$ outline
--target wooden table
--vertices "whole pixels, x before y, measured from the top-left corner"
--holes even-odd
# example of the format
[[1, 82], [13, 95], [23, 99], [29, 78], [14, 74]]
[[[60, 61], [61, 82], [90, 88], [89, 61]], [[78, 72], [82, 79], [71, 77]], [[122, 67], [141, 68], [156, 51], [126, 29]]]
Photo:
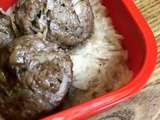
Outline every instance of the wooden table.
[[96, 116], [90, 119], [91, 120], [160, 120], [160, 0], [135, 0], [135, 2], [137, 6], [140, 10], [149, 24], [154, 34], [157, 41], [158, 51], [158, 58], [157, 65], [148, 83], [144, 89], [138, 94], [134, 97], [129, 100], [117, 105], [112, 109], [103, 113], [99, 114]]

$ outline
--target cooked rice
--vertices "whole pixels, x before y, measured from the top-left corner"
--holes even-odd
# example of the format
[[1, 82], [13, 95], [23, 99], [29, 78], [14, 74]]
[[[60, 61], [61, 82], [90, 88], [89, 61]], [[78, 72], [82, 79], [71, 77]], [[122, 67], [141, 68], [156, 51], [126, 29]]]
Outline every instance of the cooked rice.
[[109, 16], [106, 17], [106, 12], [105, 7], [101, 4], [99, 0], [90, 0], [94, 14], [94, 31], [92, 35], [85, 44], [77, 47], [71, 52], [71, 58], [73, 62], [73, 69], [74, 77], [73, 86], [70, 91], [67, 97], [67, 101], [64, 103], [68, 106], [83, 102], [88, 100], [99, 95], [103, 94], [107, 91], [115, 90], [116, 89], [124, 85], [130, 80], [131, 76], [131, 72], [127, 65], [127, 53], [121, 46], [120, 41], [123, 37], [117, 33], [113, 27], [111, 20]]

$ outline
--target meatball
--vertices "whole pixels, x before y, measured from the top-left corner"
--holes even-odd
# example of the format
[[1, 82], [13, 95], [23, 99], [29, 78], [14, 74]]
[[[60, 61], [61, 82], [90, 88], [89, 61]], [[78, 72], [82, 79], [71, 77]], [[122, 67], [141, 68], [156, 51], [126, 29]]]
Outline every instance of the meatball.
[[33, 34], [39, 32], [47, 33], [46, 34], [47, 40], [50, 41], [55, 42], [59, 44], [63, 44], [69, 46], [75, 45], [87, 39], [90, 35], [92, 31], [93, 27], [93, 16], [90, 4], [88, 0], [41, 0], [43, 1], [35, 0], [19, 0], [19, 2], [16, 8], [16, 22], [19, 27], [23, 32], [24, 30], [24, 34]]
[[54, 2], [53, 3], [53, 9], [49, 10], [49, 18], [51, 18], [49, 22], [49, 34], [50, 40], [54, 40], [55, 36], [57, 36], [57, 40], [61, 43], [71, 46], [71, 45], [75, 45], [87, 39], [90, 35], [92, 31], [93, 27], [93, 16], [90, 4], [88, 0], [58, 0]]
[[9, 44], [14, 38], [14, 34], [12, 28], [11, 21], [10, 17], [7, 16], [2, 14], [1, 12], [0, 14], [0, 48], [5, 46]]
[[46, 12], [47, 0], [18, 0], [15, 11], [15, 21], [16, 23], [23, 35], [26, 35], [35, 34], [39, 32], [43, 32], [46, 28], [47, 24]]
[[[60, 104], [67, 92], [71, 84], [73, 72], [72, 74], [72, 63], [69, 56], [63, 51], [58, 49], [56, 45], [43, 40], [41, 35], [32, 35], [28, 36], [25, 36], [18, 38], [11, 44], [9, 49], [8, 56], [9, 56], [4, 68], [2, 70], [3, 74], [2, 75], [6, 77], [1, 77], [0, 84], [0, 91], [1, 89], [0, 98], [0, 112], [3, 117], [9, 120], [27, 120], [36, 119], [42, 114], [53, 110]], [[12, 71], [9, 73], [5, 71]]]

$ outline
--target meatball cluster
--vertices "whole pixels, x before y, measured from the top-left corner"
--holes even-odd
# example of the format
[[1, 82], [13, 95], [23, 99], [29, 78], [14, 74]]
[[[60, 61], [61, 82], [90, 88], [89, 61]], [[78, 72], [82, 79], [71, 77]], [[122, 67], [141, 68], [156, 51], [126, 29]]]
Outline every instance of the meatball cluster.
[[71, 85], [73, 77], [72, 66], [72, 62], [67, 52], [69, 48], [78, 44], [86, 40], [90, 35], [92, 31], [93, 27], [93, 16], [90, 4], [88, 0], [18, 0], [17, 4], [13, 13], [12, 17], [7, 16], [3, 14], [0, 14], [0, 114], [7, 120], [28, 120], [37, 119], [42, 113], [46, 113], [56, 109], [60, 105], [68, 91]]

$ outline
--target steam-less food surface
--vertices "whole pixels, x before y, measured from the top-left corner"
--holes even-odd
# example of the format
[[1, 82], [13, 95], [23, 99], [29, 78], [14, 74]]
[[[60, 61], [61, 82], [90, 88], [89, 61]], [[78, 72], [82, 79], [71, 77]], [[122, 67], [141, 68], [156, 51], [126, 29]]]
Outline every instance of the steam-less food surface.
[[72, 63], [69, 56], [65, 52], [61, 50], [57, 50], [56, 46], [46, 41], [43, 41], [41, 36], [35, 35], [36, 36], [29, 35], [31, 36], [23, 36], [14, 40], [9, 47], [8, 54], [5, 54], [7, 60], [3, 64], [1, 70], [1, 76], [3, 75], [0, 81], [0, 97], [0, 111], [1, 115], [5, 116], [6, 119], [16, 119], [20, 120], [25, 119], [33, 119], [38, 118], [38, 115], [47, 112], [56, 108], [60, 104], [67, 92], [71, 84], [72, 78]]
[[68, 95], [65, 101], [64, 102], [64, 108], [72, 106], [78, 104], [96, 97], [110, 91], [115, 90], [126, 84], [130, 79], [132, 75], [132, 73], [128, 67], [127, 64], [127, 51], [124, 50], [121, 45], [120, 42], [123, 38], [121, 35], [117, 34], [117, 33], [114, 29], [110, 18], [105, 12], [107, 8], [106, 8], [101, 4], [100, 0], [96, 0], [92, 1], [90, 0], [94, 16], [94, 29], [92, 34], [85, 44], [80, 45], [74, 48], [70, 51], [70, 55], [73, 62], [73, 79], [72, 86], [69, 91]]
[[[57, 41], [65, 45], [76, 45], [76, 44], [85, 40], [89, 37], [93, 29], [93, 16], [92, 12], [91, 7], [88, 0], [55, 0], [57, 1], [47, 0], [42, 1], [36, 0], [19, 0], [18, 4], [16, 8], [16, 23], [20, 29], [23, 33], [24, 34], [31, 34], [39, 32], [43, 32], [47, 29], [48, 29], [47, 38], [49, 41]], [[45, 27], [48, 25], [48, 28]]]
[[52, 112], [56, 112], [57, 108], [61, 109], [75, 105], [86, 101], [110, 91], [117, 89], [125, 84], [130, 80], [131, 72], [127, 65], [127, 52], [121, 47], [120, 40], [124, 38], [116, 32], [113, 27], [109, 16], [105, 14], [105, 7], [102, 5], [100, 0], [88, 1], [90, 0], [42, 0], [44, 1], [36, 0], [18, 0], [14, 10], [12, 11], [10, 15], [4, 15], [4, 12], [0, 14], [0, 34], [4, 35], [0, 37], [0, 106], [0, 113], [3, 118], [7, 120], [31, 120], [37, 119], [42, 115]]
[[14, 35], [11, 25], [12, 24], [11, 21], [10, 17], [7, 16], [2, 14], [1, 12], [0, 15], [0, 48], [7, 45], [8, 44], [14, 39]]

